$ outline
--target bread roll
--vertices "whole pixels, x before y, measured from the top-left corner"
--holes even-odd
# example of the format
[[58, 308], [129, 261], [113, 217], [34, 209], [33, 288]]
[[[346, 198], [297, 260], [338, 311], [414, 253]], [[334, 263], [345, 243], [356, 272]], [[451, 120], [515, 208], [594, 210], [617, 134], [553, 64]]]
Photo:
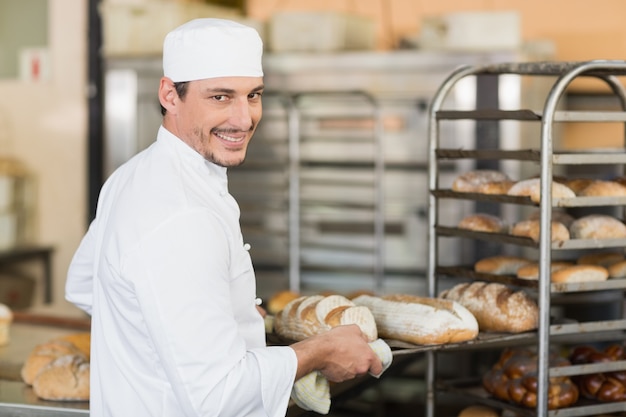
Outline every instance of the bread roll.
[[268, 300], [267, 306], [267, 310], [269, 314], [275, 315], [279, 312], [291, 301], [301, 296], [299, 293], [289, 290], [284, 290], [276, 293]]
[[607, 267], [613, 264], [624, 260], [624, 254], [619, 252], [595, 252], [582, 255], [577, 259], [577, 264], [594, 265], [599, 265]]
[[[533, 178], [531, 179], [523, 180], [518, 182], [510, 188], [507, 194], [513, 196], [525, 196], [530, 198], [532, 202], [539, 203], [540, 201], [540, 178]], [[570, 188], [563, 184], [552, 181], [552, 198], [572, 198], [576, 196], [574, 192]]]
[[498, 216], [482, 213], [479, 213], [466, 216], [458, 223], [458, 227], [461, 229], [483, 232], [494, 233], [498, 233], [503, 232], [506, 228], [504, 223]]
[[609, 274], [607, 269], [601, 266], [595, 265], [573, 265], [554, 272], [551, 278], [552, 282], [559, 283], [590, 282], [604, 281], [608, 279]]
[[479, 405], [474, 405], [464, 408], [458, 415], [458, 417], [500, 417], [499, 412], [493, 408], [485, 406]]
[[[530, 238], [537, 243], [540, 238], [540, 220], [523, 220], [513, 225], [510, 231], [511, 235]], [[557, 221], [551, 221], [551, 242], [562, 241], [570, 240], [570, 233], [565, 225]]]
[[[538, 280], [539, 276], [539, 263], [533, 263], [527, 264], [521, 267], [517, 271], [517, 277], [521, 279]], [[563, 261], [555, 261], [551, 263], [550, 270], [552, 274], [559, 270], [573, 265], [573, 262]]]
[[340, 325], [355, 324], [359, 326], [370, 343], [378, 338], [378, 333], [375, 320], [371, 312], [367, 309], [359, 307], [352, 301], [343, 296], [334, 294], [329, 296], [314, 295], [310, 296], [302, 296], [288, 303], [283, 310], [276, 315], [274, 322], [274, 328], [277, 334], [292, 340], [299, 341], [323, 332]]
[[470, 283], [462, 283], [440, 293], [439, 298], [455, 301], [467, 308], [476, 318], [481, 331], [488, 331], [518, 333], [536, 329], [538, 324], [539, 310], [537, 304], [523, 290], [515, 291], [500, 283], [489, 283], [477, 281]]
[[623, 185], [617, 182], [611, 181], [593, 180], [585, 187], [577, 193], [580, 196], [596, 197], [607, 196], [626, 196], [626, 186]]
[[90, 365], [88, 359], [81, 355], [65, 355], [56, 359], [44, 367], [37, 376], [33, 383], [33, 390], [36, 395], [44, 400], [63, 401], [85, 401], [89, 400], [90, 381]]
[[476, 262], [474, 266], [475, 272], [497, 275], [516, 275], [519, 268], [532, 262], [525, 258], [513, 256], [499, 255], [500, 256], [495, 256], [484, 258]]
[[569, 229], [572, 238], [577, 239], [601, 239], [624, 238], [626, 237], [626, 225], [619, 220], [609, 215], [593, 214], [579, 218], [572, 223]]
[[626, 278], [626, 260], [622, 260], [614, 263], [608, 266], [607, 268], [609, 275], [610, 278]]
[[508, 176], [500, 171], [492, 170], [474, 170], [462, 174], [455, 178], [452, 185], [452, 190], [459, 192], [478, 192], [479, 186], [483, 184], [509, 180]]
[[461, 342], [474, 339], [478, 334], [478, 324], [474, 316], [464, 307], [456, 302], [433, 298], [399, 294], [382, 297], [376, 297], [364, 295], [354, 299], [355, 304], [369, 308], [374, 316], [380, 337], [398, 340], [421, 345], [434, 345]]

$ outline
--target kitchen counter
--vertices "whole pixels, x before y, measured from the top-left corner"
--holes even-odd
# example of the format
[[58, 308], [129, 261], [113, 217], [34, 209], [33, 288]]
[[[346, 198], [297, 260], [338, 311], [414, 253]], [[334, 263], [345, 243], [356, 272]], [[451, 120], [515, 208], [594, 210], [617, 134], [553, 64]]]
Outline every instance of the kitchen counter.
[[[89, 402], [65, 402], [45, 401], [38, 398], [30, 387], [21, 380], [20, 371], [24, 362], [34, 347], [39, 344], [44, 343], [52, 339], [84, 331], [86, 322], [60, 319], [48, 320], [58, 325], [15, 322], [11, 325], [9, 344], [0, 347], [0, 416], [23, 417], [57, 417], [77, 415], [89, 416]], [[40, 320], [38, 316], [23, 315], [16, 313], [16, 320], [40, 322], [47, 320]]]

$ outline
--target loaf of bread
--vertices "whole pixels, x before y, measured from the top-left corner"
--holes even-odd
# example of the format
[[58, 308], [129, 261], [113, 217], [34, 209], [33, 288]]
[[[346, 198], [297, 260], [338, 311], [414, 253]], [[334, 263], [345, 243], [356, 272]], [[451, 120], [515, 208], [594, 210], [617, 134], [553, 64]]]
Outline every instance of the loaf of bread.
[[572, 179], [568, 179], [563, 183], [567, 186], [577, 195], [579, 195], [581, 192], [583, 190], [593, 182], [594, 182], [594, 180], [589, 178], [570, 178]]
[[[574, 217], [562, 210], [553, 209], [551, 213], [551, 220], [559, 222], [563, 224], [568, 228], [574, 220]], [[527, 220], [534, 220], [539, 221], [540, 219], [541, 211], [537, 209], [532, 212], [527, 218]]]
[[532, 263], [532, 261], [522, 257], [503, 255], [498, 255], [481, 259], [474, 264], [474, 268], [475, 272], [497, 275], [516, 275], [519, 268]]
[[461, 174], [455, 178], [452, 184], [452, 190], [459, 192], [478, 192], [479, 188], [482, 184], [504, 181], [508, 181], [509, 177], [505, 174], [499, 171], [493, 170], [474, 170]]
[[465, 307], [476, 317], [480, 331], [488, 331], [514, 333], [518, 333], [536, 329], [538, 325], [539, 311], [537, 303], [527, 294], [521, 290], [515, 291], [503, 284], [476, 281], [471, 283], [462, 283], [441, 292], [439, 298], [458, 302]]
[[268, 300], [267, 305], [267, 310], [269, 314], [274, 315], [278, 314], [288, 303], [301, 296], [302, 295], [297, 292], [289, 290], [283, 290], [276, 293]]
[[481, 194], [496, 195], [506, 195], [511, 187], [515, 184], [515, 181], [509, 180], [503, 180], [501, 181], [489, 181], [478, 185], [476, 192]]
[[626, 225], [616, 218], [608, 215], [598, 214], [592, 214], [577, 219], [571, 224], [569, 230], [570, 234], [573, 239], [601, 239], [626, 238]]
[[51, 341], [37, 345], [31, 352], [25, 361], [21, 369], [21, 378], [27, 385], [32, 385], [40, 372], [44, 368], [49, 364], [60, 357], [65, 356], [81, 356], [86, 358], [86, 356], [79, 348], [69, 341], [63, 340], [51, 340]]
[[84, 356], [71, 354], [58, 357], [44, 367], [33, 381], [33, 392], [40, 398], [45, 400], [60, 401], [88, 401], [90, 388], [90, 364], [88, 359]]
[[352, 301], [341, 295], [324, 296], [320, 295], [298, 297], [290, 302], [275, 316], [274, 329], [276, 333], [286, 338], [297, 341], [319, 334], [339, 325], [358, 324], [370, 343], [379, 337], [375, 321], [371, 311], [364, 307], [357, 305]]
[[622, 260], [617, 262], [610, 264], [607, 268], [609, 275], [610, 278], [626, 278], [626, 260]]
[[[538, 280], [539, 276], [539, 263], [534, 262], [525, 265], [521, 267], [517, 270], [517, 277], [521, 279], [534, 280]], [[551, 274], [561, 269], [572, 266], [573, 264], [572, 262], [564, 261], [552, 261], [550, 267]]]
[[[527, 349], [506, 348], [502, 353], [498, 361], [483, 377], [483, 386], [488, 393], [501, 400], [507, 401], [524, 407], [533, 408], [537, 407], [537, 390], [539, 385], [537, 380], [538, 358], [535, 353]], [[548, 408], [552, 410], [570, 406], [577, 402], [579, 397], [579, 390], [575, 383], [568, 377], [550, 377], [548, 381]], [[551, 352], [548, 359], [550, 367], [569, 366], [570, 362], [556, 354]]]
[[608, 196], [615, 197], [626, 196], [626, 186], [614, 181], [593, 180], [588, 184], [577, 193], [579, 196], [596, 197], [603, 197]]
[[457, 417], [500, 417], [499, 412], [495, 409], [487, 406], [479, 405], [474, 405], [463, 408]]
[[479, 330], [476, 318], [464, 307], [458, 303], [449, 300], [401, 294], [378, 297], [363, 295], [354, 299], [355, 304], [370, 309], [375, 319], [379, 334], [383, 338], [393, 339], [421, 345], [434, 345], [467, 341], [476, 338]]
[[[516, 223], [511, 227], [510, 234], [515, 236], [526, 237], [531, 239], [536, 242], [538, 242], [540, 238], [540, 233], [541, 229], [539, 220], [523, 220]], [[566, 241], [570, 239], [570, 232], [564, 224], [553, 220], [551, 223], [551, 242]]]
[[577, 260], [577, 264], [594, 265], [599, 265], [607, 267], [613, 264], [624, 260], [624, 253], [616, 252], [592, 252], [580, 256]]
[[604, 281], [608, 279], [609, 274], [607, 269], [598, 265], [573, 265], [554, 272], [551, 278], [552, 282], [559, 283], [591, 282]]
[[[626, 401], [626, 371], [614, 371], [612, 372], [577, 375], [572, 378], [577, 385], [583, 397], [604, 402], [609, 402]], [[603, 350], [599, 350], [594, 347], [585, 345], [575, 347], [571, 352], [569, 357], [572, 364], [579, 365], [606, 362], [621, 361], [626, 360], [623, 346], [619, 344], [611, 344]]]
[[[510, 188], [507, 194], [511, 196], [522, 196], [529, 197], [532, 202], [539, 203], [541, 195], [540, 182], [540, 178], [530, 178], [532, 179], [523, 180], [518, 182]], [[560, 199], [563, 198], [572, 198], [577, 195], [567, 186], [558, 182], [552, 181], [552, 198]]]
[[458, 224], [458, 228], [468, 230], [491, 233], [499, 233], [506, 230], [506, 224], [497, 216], [484, 213], [476, 213], [464, 217]]

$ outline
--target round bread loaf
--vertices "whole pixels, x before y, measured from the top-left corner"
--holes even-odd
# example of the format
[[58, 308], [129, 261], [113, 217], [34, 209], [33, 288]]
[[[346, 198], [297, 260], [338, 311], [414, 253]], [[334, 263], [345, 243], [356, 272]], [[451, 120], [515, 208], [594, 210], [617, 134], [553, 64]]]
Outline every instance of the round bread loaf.
[[[513, 225], [510, 231], [511, 235], [530, 238], [536, 242], [538, 242], [540, 237], [540, 220], [523, 220]], [[565, 241], [570, 239], [570, 233], [565, 225], [557, 221], [551, 221], [551, 242], [560, 241]]]
[[[540, 178], [530, 178], [532, 179], [523, 180], [518, 182], [510, 188], [507, 194], [513, 196], [522, 196], [529, 197], [533, 202], [538, 203], [540, 202], [541, 193], [540, 186]], [[563, 198], [572, 198], [576, 196], [574, 192], [570, 188], [563, 184], [552, 181], [552, 198], [562, 199]]]
[[477, 193], [493, 195], [506, 195], [509, 190], [515, 183], [515, 181], [509, 180], [505, 180], [501, 181], [496, 181], [486, 182], [478, 185], [476, 191]]
[[609, 274], [607, 269], [598, 265], [574, 265], [558, 270], [552, 273], [551, 281], [557, 283], [591, 282], [604, 281], [608, 279]]
[[503, 284], [475, 281], [470, 283], [462, 283], [440, 293], [439, 298], [455, 301], [467, 308], [476, 318], [480, 331], [488, 331], [517, 333], [537, 329], [539, 313], [537, 304], [530, 296], [523, 291], [515, 291]]
[[492, 170], [474, 170], [462, 174], [455, 178], [452, 184], [452, 190], [459, 192], [478, 192], [479, 187], [483, 184], [509, 180], [508, 176], [500, 171]]
[[464, 408], [458, 415], [458, 417], [499, 417], [500, 415], [496, 409], [489, 407], [481, 405], [474, 405]]
[[519, 268], [532, 262], [525, 258], [513, 256], [499, 255], [481, 259], [474, 264], [474, 268], [475, 272], [497, 275], [516, 275]]
[[596, 214], [592, 214], [576, 219], [570, 226], [569, 230], [572, 238], [577, 239], [601, 239], [624, 238], [626, 237], [626, 225], [614, 217], [608, 215]]
[[582, 255], [577, 259], [577, 264], [594, 265], [599, 265], [607, 267], [613, 264], [621, 261], [625, 259], [623, 253], [617, 252], [594, 252]]
[[[521, 267], [517, 270], [517, 277], [521, 279], [538, 280], [539, 276], [539, 264], [535, 262], [525, 265]], [[550, 270], [552, 274], [559, 270], [573, 265], [573, 262], [563, 261], [555, 261], [551, 263]]]
[[33, 392], [40, 398], [45, 400], [60, 401], [88, 401], [90, 388], [90, 365], [88, 359], [81, 355], [64, 355], [51, 362], [40, 371], [33, 383]]
[[21, 369], [21, 376], [23, 381], [31, 386], [38, 375], [43, 368], [61, 356], [73, 355], [86, 357], [73, 343], [65, 340], [52, 340], [52, 341], [35, 346], [25, 361]]
[[458, 223], [458, 228], [475, 231], [491, 233], [499, 233], [504, 231], [506, 227], [503, 221], [497, 216], [484, 213], [478, 213], [466, 216]]
[[599, 197], [602, 196], [626, 196], [626, 186], [614, 181], [593, 180], [585, 187], [577, 193], [580, 196], [586, 196], [590, 197], [595, 196]]

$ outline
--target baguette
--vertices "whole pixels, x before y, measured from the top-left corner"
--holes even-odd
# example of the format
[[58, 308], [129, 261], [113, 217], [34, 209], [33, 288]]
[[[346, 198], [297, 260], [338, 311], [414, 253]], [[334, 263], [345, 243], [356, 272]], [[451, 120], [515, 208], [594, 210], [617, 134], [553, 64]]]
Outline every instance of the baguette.
[[475, 338], [478, 334], [478, 324], [474, 316], [464, 307], [456, 302], [434, 298], [398, 294], [381, 297], [376, 297], [364, 295], [354, 299], [355, 304], [366, 307], [371, 311], [375, 319], [378, 330], [381, 337], [398, 340], [421, 345], [434, 345], [467, 341]]
[[598, 265], [574, 265], [558, 270], [552, 274], [551, 281], [557, 283], [589, 282], [593, 282], [604, 281], [608, 279], [609, 273], [607, 269]]
[[531, 263], [531, 261], [525, 258], [515, 256], [499, 255], [481, 259], [475, 263], [474, 268], [475, 272], [482, 273], [486, 273], [496, 275], [516, 275], [518, 270], [522, 267]]
[[[523, 266], [517, 270], [517, 278], [531, 280], [538, 280], [539, 276], [539, 263], [532, 263]], [[572, 262], [564, 261], [553, 261], [550, 266], [551, 274], [559, 270], [572, 266], [574, 264]]]
[[477, 281], [470, 283], [462, 283], [440, 293], [439, 297], [442, 299], [456, 301], [465, 307], [476, 317], [481, 331], [488, 331], [518, 333], [536, 329], [538, 324], [539, 311], [537, 304], [523, 290], [515, 291], [500, 283], [489, 283]]
[[276, 315], [274, 323], [274, 329], [276, 333], [284, 337], [295, 341], [299, 341], [324, 332], [334, 327], [341, 325], [355, 324], [360, 327], [369, 342], [375, 341], [378, 337], [375, 319], [368, 309], [359, 307], [352, 301], [342, 295], [331, 295], [327, 296], [317, 295], [301, 296], [287, 304], [283, 310]]

